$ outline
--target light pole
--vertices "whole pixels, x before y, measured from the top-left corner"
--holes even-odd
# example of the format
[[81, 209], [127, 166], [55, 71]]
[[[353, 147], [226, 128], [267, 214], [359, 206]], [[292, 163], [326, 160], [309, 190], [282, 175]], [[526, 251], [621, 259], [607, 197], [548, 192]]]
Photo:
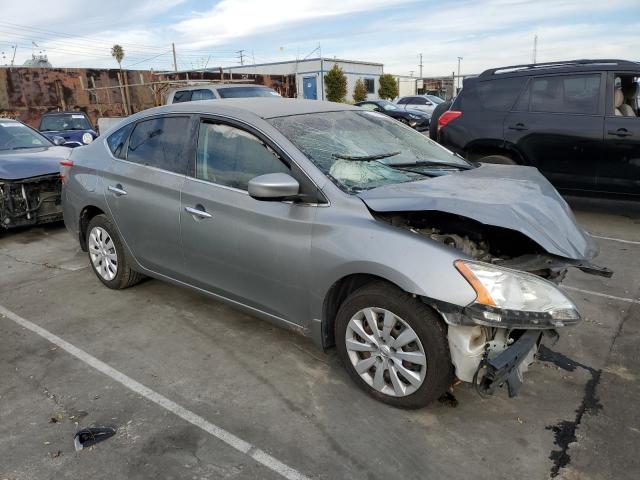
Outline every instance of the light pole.
[[459, 90], [460, 84], [460, 68], [461, 60], [463, 60], [463, 57], [458, 56], [457, 58], [458, 60], [458, 68], [457, 83], [457, 87]]

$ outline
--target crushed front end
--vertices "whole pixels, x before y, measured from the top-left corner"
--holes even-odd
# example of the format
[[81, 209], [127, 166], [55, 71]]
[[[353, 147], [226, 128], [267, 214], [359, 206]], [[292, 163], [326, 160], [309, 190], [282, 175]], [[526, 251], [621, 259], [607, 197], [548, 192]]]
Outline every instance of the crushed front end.
[[17, 180], [6, 180], [0, 179], [0, 224], [4, 229], [9, 228], [46, 223], [62, 220], [61, 191], [61, 182], [59, 173]]

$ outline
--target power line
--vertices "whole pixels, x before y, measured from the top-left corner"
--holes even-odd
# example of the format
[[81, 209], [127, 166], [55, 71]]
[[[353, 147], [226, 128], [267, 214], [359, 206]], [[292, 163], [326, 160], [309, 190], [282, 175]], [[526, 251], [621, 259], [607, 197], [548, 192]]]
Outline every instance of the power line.
[[238, 54], [241, 66], [242, 65], [244, 65], [244, 59], [243, 55], [245, 50], [243, 49], [236, 51], [237, 55]]

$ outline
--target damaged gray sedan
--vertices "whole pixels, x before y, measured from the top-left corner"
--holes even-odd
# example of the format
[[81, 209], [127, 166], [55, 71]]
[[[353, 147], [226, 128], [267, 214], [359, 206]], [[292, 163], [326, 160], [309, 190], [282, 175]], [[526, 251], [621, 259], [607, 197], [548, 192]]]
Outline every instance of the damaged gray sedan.
[[85, 251], [99, 280], [109, 288], [126, 288], [149, 276], [191, 288], [309, 337], [322, 349], [335, 346], [352, 380], [375, 398], [399, 407], [418, 409], [442, 395], [457, 379], [470, 383], [483, 395], [506, 383], [511, 396], [517, 393], [542, 339], [581, 322], [575, 304], [556, 286], [572, 266], [591, 274], [610, 275], [609, 271], [590, 263], [597, 252], [591, 237], [578, 226], [567, 204], [535, 168], [470, 164], [415, 131], [379, 114], [335, 103], [270, 98], [223, 100], [170, 105], [139, 113], [104, 135], [104, 139], [74, 151], [64, 170], [63, 202], [65, 223]]

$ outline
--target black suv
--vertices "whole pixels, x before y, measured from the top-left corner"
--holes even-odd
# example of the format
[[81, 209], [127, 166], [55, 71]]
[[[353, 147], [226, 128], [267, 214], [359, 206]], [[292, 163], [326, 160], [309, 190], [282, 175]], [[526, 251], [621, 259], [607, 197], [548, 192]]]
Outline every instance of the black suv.
[[557, 188], [565, 190], [607, 192], [640, 195], [640, 114], [638, 102], [640, 63], [620, 60], [577, 60], [562, 62], [521, 65], [491, 69], [476, 77], [466, 79], [462, 90], [449, 110], [438, 118], [438, 139], [441, 144], [469, 159], [489, 163], [535, 165]]

